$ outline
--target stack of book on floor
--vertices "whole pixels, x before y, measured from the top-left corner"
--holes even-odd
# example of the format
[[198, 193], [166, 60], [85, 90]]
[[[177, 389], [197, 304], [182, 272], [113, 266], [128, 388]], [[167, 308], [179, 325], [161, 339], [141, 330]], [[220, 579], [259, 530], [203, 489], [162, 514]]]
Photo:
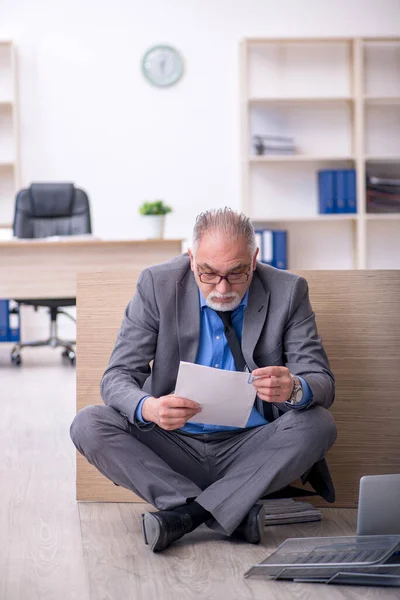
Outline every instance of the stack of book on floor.
[[400, 178], [385, 177], [367, 176], [367, 213], [400, 213]]
[[320, 510], [308, 502], [298, 501], [291, 498], [285, 498], [283, 499], [279, 499], [261, 500], [265, 507], [265, 525], [272, 525], [298, 523], [316, 521], [322, 520], [322, 514]]
[[253, 135], [253, 144], [256, 154], [260, 155], [264, 155], [266, 154], [271, 155], [294, 154], [298, 151], [297, 150], [292, 137], [273, 135]]

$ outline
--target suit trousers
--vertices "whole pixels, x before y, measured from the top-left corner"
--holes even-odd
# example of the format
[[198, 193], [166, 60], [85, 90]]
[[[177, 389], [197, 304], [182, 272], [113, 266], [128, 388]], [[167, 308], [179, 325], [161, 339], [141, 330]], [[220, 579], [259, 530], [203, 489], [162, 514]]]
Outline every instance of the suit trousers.
[[232, 533], [250, 509], [263, 495], [277, 491], [295, 480], [323, 457], [336, 438], [336, 428], [332, 415], [323, 407], [315, 406], [306, 410], [292, 409], [273, 422], [253, 428], [204, 434], [189, 434], [179, 430], [165, 431], [157, 426], [144, 430], [132, 424], [115, 409], [102, 405], [84, 407], [76, 416], [71, 426], [71, 437], [78, 451], [104, 475], [116, 484], [131, 490], [160, 510], [172, 508], [186, 503], [189, 498], [193, 499], [213, 515], [213, 520], [206, 523], [212, 528], [228, 535]]

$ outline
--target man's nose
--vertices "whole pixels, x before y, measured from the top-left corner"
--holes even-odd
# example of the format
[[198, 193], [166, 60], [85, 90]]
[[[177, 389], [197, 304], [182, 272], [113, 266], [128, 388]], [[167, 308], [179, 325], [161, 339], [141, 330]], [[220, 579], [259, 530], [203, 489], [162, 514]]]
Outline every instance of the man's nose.
[[220, 283], [218, 284], [217, 284], [216, 288], [218, 292], [224, 294], [230, 291], [230, 286], [229, 282], [225, 279], [222, 279]]

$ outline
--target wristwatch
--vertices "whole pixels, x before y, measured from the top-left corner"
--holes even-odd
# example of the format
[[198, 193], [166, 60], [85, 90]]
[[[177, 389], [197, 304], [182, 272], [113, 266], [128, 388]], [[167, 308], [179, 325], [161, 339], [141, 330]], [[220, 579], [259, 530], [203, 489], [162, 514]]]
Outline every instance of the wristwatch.
[[293, 390], [291, 394], [291, 395], [287, 401], [289, 404], [296, 405], [300, 403], [302, 401], [303, 397], [303, 389], [299, 378], [296, 376], [291, 375], [291, 376], [293, 380]]

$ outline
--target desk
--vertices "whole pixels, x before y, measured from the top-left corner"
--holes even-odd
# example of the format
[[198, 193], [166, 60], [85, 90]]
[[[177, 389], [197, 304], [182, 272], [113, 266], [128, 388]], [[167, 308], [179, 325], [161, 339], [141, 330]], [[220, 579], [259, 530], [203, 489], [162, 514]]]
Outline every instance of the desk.
[[80, 272], [122, 269], [128, 268], [138, 270], [170, 259], [182, 253], [180, 240], [167, 240], [105, 241], [93, 238], [56, 240], [41, 239], [27, 240], [14, 240], [0, 242], [0, 298], [28, 299], [76, 297], [76, 274]]

